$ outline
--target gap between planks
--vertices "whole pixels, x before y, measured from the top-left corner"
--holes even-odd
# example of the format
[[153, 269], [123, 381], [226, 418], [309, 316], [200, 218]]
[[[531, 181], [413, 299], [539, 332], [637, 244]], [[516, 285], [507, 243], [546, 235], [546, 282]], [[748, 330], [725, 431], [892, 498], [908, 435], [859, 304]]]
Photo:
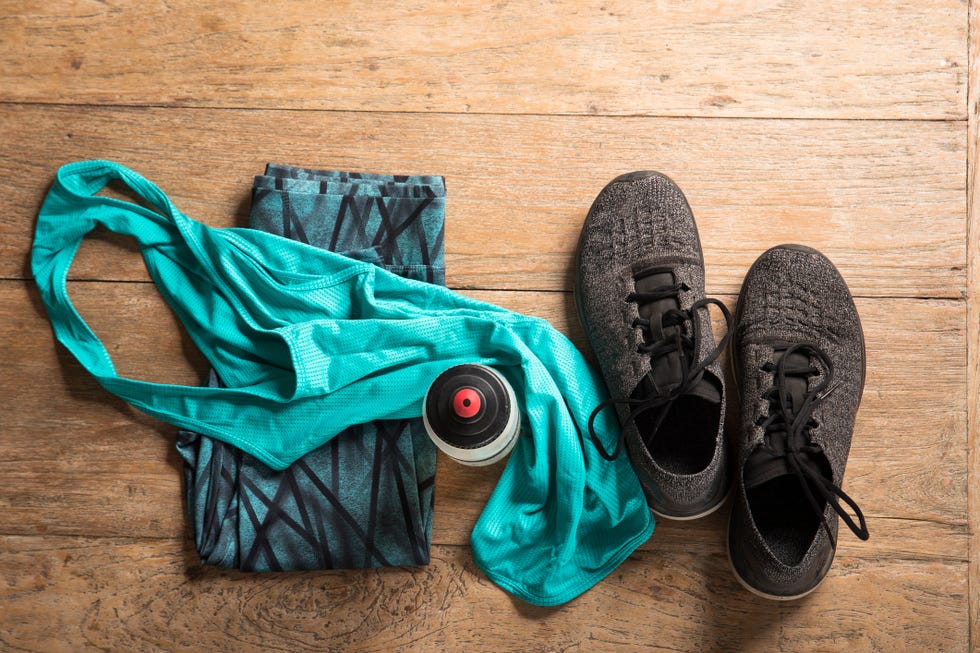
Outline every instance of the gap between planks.
[[392, 110], [376, 109], [364, 110], [337, 108], [254, 106], [234, 106], [197, 104], [193, 105], [173, 104], [147, 104], [116, 102], [95, 103], [87, 102], [44, 101], [25, 101], [0, 99], [0, 106], [49, 107], [102, 109], [148, 109], [202, 111], [233, 111], [281, 113], [324, 113], [341, 114], [356, 113], [426, 117], [431, 116], [459, 116], [521, 118], [552, 118], [635, 119], [719, 121], [717, 120], [800, 122], [826, 121], [868, 123], [961, 123], [965, 126], [968, 122], [968, 117], [951, 116], [947, 117], [833, 117], [789, 115], [749, 116], [649, 113], [584, 114], [571, 112], [521, 112], [426, 110]]

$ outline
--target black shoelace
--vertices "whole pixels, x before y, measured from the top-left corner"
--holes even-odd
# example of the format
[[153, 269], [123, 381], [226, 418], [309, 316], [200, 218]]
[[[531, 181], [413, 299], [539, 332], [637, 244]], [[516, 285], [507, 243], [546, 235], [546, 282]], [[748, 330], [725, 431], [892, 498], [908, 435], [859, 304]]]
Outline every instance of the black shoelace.
[[[658, 424], [666, 414], [671, 404], [698, 384], [707, 368], [723, 351], [730, 337], [731, 315], [726, 306], [716, 299], [706, 298], [696, 302], [688, 309], [669, 309], [662, 315], [661, 326], [664, 331], [670, 327], [678, 327], [660, 340], [652, 340], [649, 319], [637, 318], [631, 326], [643, 330], [643, 341], [637, 348], [637, 353], [648, 353], [651, 358], [651, 371], [657, 359], [678, 352], [681, 365], [681, 381], [668, 387], [659, 387], [649, 374], [653, 389], [647, 396], [609, 399], [599, 404], [590, 415], [588, 426], [590, 438], [598, 452], [603, 458], [610, 461], [618, 457], [624, 445], [627, 428], [622, 426], [618, 435], [616, 449], [610, 454], [602, 445], [594, 428], [594, 422], [599, 413], [608, 406], [619, 404], [631, 405], [631, 411], [624, 425], [628, 424], [641, 414], [649, 410], [660, 409]], [[726, 321], [726, 333], [719, 344], [695, 366], [694, 361], [701, 346], [702, 335], [696, 315], [699, 310], [707, 310], [711, 304], [720, 308]], [[679, 292], [689, 290], [688, 286], [682, 282], [644, 292], [634, 292], [627, 295], [626, 302], [641, 304], [671, 298], [678, 299]], [[691, 323], [690, 335], [685, 334], [684, 323]]]
[[[773, 458], [782, 458], [797, 478], [810, 505], [819, 518], [833, 546], [837, 546], [824, 512], [810, 488], [811, 483], [822, 499], [829, 503], [854, 534], [862, 540], [867, 540], [869, 535], [863, 513], [853, 499], [823, 474], [813, 455], [823, 456], [822, 447], [810, 439], [811, 430], [819, 425], [811, 416], [817, 405], [836, 388], [832, 381], [834, 372], [832, 363], [824, 352], [813, 344], [797, 344], [788, 348], [775, 366], [770, 361], [762, 366], [763, 371], [774, 373], [774, 384], [762, 395], [770, 404], [768, 417], [760, 417], [757, 423], [765, 431], [766, 437], [763, 446]], [[788, 363], [790, 355], [796, 352], [808, 354], [816, 359], [823, 369], [823, 379], [816, 385], [807, 391], [800, 406], [794, 406], [792, 397], [786, 386], [787, 377], [799, 377], [805, 380], [822, 372], [815, 366], [796, 366]], [[856, 524], [841, 506], [839, 500], [843, 500], [855, 513], [860, 525]]]

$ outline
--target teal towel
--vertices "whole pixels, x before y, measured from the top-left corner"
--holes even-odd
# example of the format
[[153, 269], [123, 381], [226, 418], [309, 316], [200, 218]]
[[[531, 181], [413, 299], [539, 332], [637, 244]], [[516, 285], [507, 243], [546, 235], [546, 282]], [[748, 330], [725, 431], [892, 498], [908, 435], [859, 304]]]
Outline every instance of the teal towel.
[[[111, 162], [89, 161], [62, 166], [39, 214], [31, 265], [56, 336], [105, 389], [154, 417], [231, 443], [279, 470], [351, 425], [374, 419], [418, 417], [426, 388], [446, 367], [467, 362], [492, 366], [506, 377], [517, 393], [526, 428], [471, 535], [474, 559], [491, 580], [523, 599], [540, 606], [568, 602], [609, 573], [652, 533], [653, 522], [638, 482], [625, 456], [607, 463], [581, 437], [591, 409], [606, 398], [601, 378], [572, 344], [544, 320], [521, 315], [432, 284], [401, 278], [374, 265], [252, 229], [212, 229], [183, 215], [159, 188], [129, 169]], [[98, 225], [136, 238], [150, 276], [227, 387], [175, 386], [119, 377], [105, 348], [69, 302], [66, 287], [67, 272], [83, 237]], [[113, 179], [123, 180], [155, 209], [95, 194]], [[596, 429], [607, 449], [614, 447], [619, 427], [607, 412], [596, 419]]]

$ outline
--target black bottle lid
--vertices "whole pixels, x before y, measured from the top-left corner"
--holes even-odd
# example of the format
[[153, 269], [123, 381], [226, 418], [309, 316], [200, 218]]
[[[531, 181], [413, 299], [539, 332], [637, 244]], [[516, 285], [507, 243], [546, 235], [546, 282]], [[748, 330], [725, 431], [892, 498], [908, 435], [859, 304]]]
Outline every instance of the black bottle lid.
[[451, 446], [460, 449], [477, 449], [488, 445], [501, 436], [508, 424], [513, 407], [505, 383], [495, 372], [484, 366], [473, 364], [465, 364], [451, 367], [438, 376], [429, 389], [425, 402], [426, 420], [431, 431], [440, 439]]

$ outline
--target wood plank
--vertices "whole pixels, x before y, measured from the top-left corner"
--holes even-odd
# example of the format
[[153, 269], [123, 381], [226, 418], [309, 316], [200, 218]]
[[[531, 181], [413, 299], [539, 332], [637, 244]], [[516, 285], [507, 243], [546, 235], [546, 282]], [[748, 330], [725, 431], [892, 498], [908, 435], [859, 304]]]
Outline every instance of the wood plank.
[[[77, 159], [108, 158], [128, 164], [159, 184], [186, 213], [216, 227], [246, 224], [251, 177], [270, 160], [317, 167], [447, 175], [447, 245], [448, 282], [455, 288], [570, 290], [572, 253], [589, 205], [608, 180], [631, 169], [657, 168], [671, 175], [685, 190], [698, 219], [711, 293], [736, 293], [747, 268], [761, 251], [781, 242], [801, 242], [822, 250], [839, 266], [857, 296], [962, 297], [965, 292], [965, 149], [962, 124], [942, 122], [711, 120], [600, 117], [419, 115], [361, 113], [148, 109], [0, 105], [1, 176], [17, 180], [0, 199], [0, 278], [25, 278], [36, 211], [58, 165]], [[141, 279], [143, 264], [134, 257], [121, 261], [115, 250], [96, 248], [93, 256], [72, 268], [75, 279]]]
[[887, 9], [875, 0], [839, 0], [817, 3], [762, 0], [637, 3], [627, 1], [487, 4], [478, 0], [416, 4], [380, 2], [332, 3], [328, 12], [315, 0], [297, 0], [281, 6], [245, 0], [230, 2], [86, 2], [33, 4], [5, 0], [0, 6], [0, 101], [353, 110], [818, 118], [890, 118], [963, 119], [966, 90], [966, 4], [955, 0], [922, 0]]
[[[980, 9], [976, 0], [926, 0], [894, 6], [873, 0], [692, 2], [406, 3], [290, 3], [93, 0], [41, 4], [0, 0], [0, 172], [8, 182], [0, 199], [0, 584], [0, 650], [465, 650], [490, 647], [505, 650], [980, 651], [980, 205], [977, 201], [980, 103]], [[588, 205], [607, 179], [627, 170], [657, 167], [674, 177], [687, 192], [702, 230], [710, 290], [731, 304], [745, 270], [765, 247], [790, 240], [817, 246], [839, 264], [857, 296], [868, 334], [870, 370], [845, 487], [868, 513], [872, 541], [843, 536], [829, 580], [813, 597], [787, 606], [757, 599], [735, 584], [724, 556], [725, 510], [693, 523], [659, 522], [654, 537], [605, 581], [568, 606], [540, 610], [514, 600], [483, 577], [471, 561], [467, 534], [504, 465], [473, 471], [441, 458], [431, 567], [255, 576], [200, 567], [186, 530], [173, 428], [136, 412], [98, 387], [51, 337], [37, 295], [26, 283], [33, 217], [57, 164], [94, 156], [116, 159], [149, 175], [189, 213], [213, 225], [246, 224], [250, 178], [268, 160], [321, 167], [446, 174], [449, 185], [449, 284], [474, 296], [547, 318], [588, 352], [566, 291], [570, 288], [570, 255]], [[126, 372], [195, 384], [208, 366], [146, 283], [144, 270], [126, 240], [101, 236], [83, 248], [70, 291]]]
[[980, 485], [980, 392], [980, 195], [978, 189], [980, 182], [980, 83], [980, 6], [976, 0], [969, 2], [969, 60], [968, 141], [968, 224], [966, 241], [968, 261], [967, 332], [968, 361], [967, 384], [968, 436], [968, 466], [969, 492], [968, 505], [970, 540], [969, 596], [970, 600], [970, 634], [972, 650], [980, 650]]
[[[30, 534], [109, 536], [179, 537], [187, 531], [178, 459], [162, 459], [173, 451], [171, 435], [166, 452], [154, 460], [144, 455], [145, 443], [129, 447], [126, 439], [116, 445], [123, 450], [98, 462], [87, 462], [84, 456], [63, 455], [60, 459], [19, 461], [0, 464], [7, 486], [0, 501], [7, 513], [0, 524], [3, 534]], [[840, 557], [867, 559], [966, 560], [968, 535], [964, 517], [912, 514], [897, 516], [883, 513], [876, 494], [861, 493], [848, 484], [847, 490], [858, 499], [868, 516], [872, 537], [866, 544], [852, 539], [845, 531], [839, 546]], [[437, 544], [464, 545], [503, 467], [471, 474], [440, 457], [432, 541]], [[727, 522], [727, 508], [710, 517], [690, 524], [659, 520], [654, 535], [641, 549], [665, 552], [698, 552], [723, 554]], [[38, 448], [47, 449], [51, 446], [42, 440]], [[886, 487], [895, 488], [896, 482], [887, 480]]]
[[537, 608], [513, 599], [488, 581], [473, 564], [468, 547], [436, 546], [428, 567], [252, 575], [199, 567], [186, 540], [121, 540], [0, 536], [0, 596], [5, 608], [5, 628], [0, 633], [0, 647], [32, 651], [100, 649], [250, 650], [468, 650], [492, 644], [494, 650], [657, 650], [820, 651], [827, 650], [898, 651], [967, 651], [965, 562], [838, 559], [824, 584], [806, 600], [785, 605], [752, 596], [736, 583], [722, 554], [638, 551], [598, 585], [570, 603], [556, 608]]
[[[0, 352], [0, 414], [5, 415], [4, 438], [0, 439], [0, 534], [134, 535], [170, 538], [185, 532], [178, 458], [173, 448], [174, 428], [140, 414], [103, 391], [62, 348], [55, 346], [35, 290], [22, 281], [0, 281], [0, 341], [10, 344]], [[966, 494], [966, 418], [963, 379], [965, 361], [964, 302], [947, 300], [859, 299], [869, 354], [869, 376], [848, 469], [846, 487], [869, 515], [874, 536], [869, 544], [854, 546], [853, 555], [872, 557], [907, 555], [929, 558], [965, 558]], [[119, 373], [171, 383], [197, 384], [208, 368], [150, 283], [71, 282], [71, 299], [112, 353]], [[463, 545], [503, 466], [475, 470], [440, 461], [434, 542]], [[568, 293], [470, 291], [471, 296], [544, 318], [569, 335], [578, 346], [588, 352]], [[716, 553], [723, 523], [707, 522], [694, 528], [700, 546]], [[687, 550], [689, 529], [664, 524], [657, 537], [682, 551]], [[929, 403], [911, 402], [909, 398], [927, 383], [932, 390]]]

